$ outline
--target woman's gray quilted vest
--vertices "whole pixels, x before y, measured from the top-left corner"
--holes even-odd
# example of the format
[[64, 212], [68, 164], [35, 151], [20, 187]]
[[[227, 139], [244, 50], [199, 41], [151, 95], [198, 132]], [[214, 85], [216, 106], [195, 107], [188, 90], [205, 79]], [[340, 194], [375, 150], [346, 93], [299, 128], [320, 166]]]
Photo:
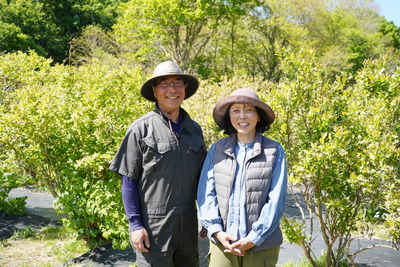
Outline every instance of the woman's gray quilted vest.
[[[261, 211], [268, 198], [268, 193], [274, 164], [279, 143], [263, 136], [257, 133], [254, 145], [253, 154], [246, 164], [245, 177], [246, 175], [246, 199], [247, 233], [251, 232], [251, 227], [254, 222], [258, 220]], [[219, 207], [219, 211], [223, 221], [224, 230], [226, 230], [226, 223], [230, 197], [236, 169], [236, 161], [234, 153], [234, 149], [237, 139], [236, 134], [229, 137], [222, 139], [216, 143], [214, 159], [214, 174], [216, 186], [217, 199]], [[252, 248], [254, 252], [260, 250], [274, 247], [282, 244], [282, 234], [279, 226], [270, 237], [269, 236], [260, 246]]]

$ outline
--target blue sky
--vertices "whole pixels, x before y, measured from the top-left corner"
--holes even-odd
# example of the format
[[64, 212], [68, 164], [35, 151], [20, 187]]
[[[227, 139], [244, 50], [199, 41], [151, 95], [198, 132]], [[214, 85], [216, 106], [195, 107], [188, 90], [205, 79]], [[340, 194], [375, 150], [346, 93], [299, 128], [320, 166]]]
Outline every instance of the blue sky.
[[400, 0], [374, 0], [374, 1], [379, 7], [380, 15], [385, 16], [388, 21], [393, 21], [396, 26], [400, 28]]

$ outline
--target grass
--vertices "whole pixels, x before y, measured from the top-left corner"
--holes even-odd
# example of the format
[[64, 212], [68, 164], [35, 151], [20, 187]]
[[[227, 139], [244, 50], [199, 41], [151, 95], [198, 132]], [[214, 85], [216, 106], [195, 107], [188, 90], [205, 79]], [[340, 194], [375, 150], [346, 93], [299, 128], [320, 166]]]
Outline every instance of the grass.
[[36, 231], [29, 227], [25, 229], [16, 231], [11, 238], [0, 242], [0, 266], [7, 267], [13, 267], [17, 266], [24, 267], [35, 267], [82, 266], [79, 264], [71, 263], [70, 260], [87, 252], [89, 249], [83, 241], [76, 238], [76, 235], [62, 226], [48, 226]]

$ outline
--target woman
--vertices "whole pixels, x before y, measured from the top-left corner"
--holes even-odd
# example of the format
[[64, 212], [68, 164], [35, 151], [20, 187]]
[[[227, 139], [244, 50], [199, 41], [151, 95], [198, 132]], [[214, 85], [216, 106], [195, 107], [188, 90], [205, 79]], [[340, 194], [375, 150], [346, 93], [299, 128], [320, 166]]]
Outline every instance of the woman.
[[243, 88], [237, 90], [217, 103], [213, 111], [213, 117], [217, 125], [225, 131], [230, 136], [222, 139], [213, 144], [208, 153], [202, 169], [198, 190], [199, 217], [202, 224], [208, 231], [208, 236], [210, 240], [209, 266], [221, 267], [275, 266], [278, 260], [279, 249], [282, 242], [282, 234], [278, 224], [283, 214], [286, 199], [287, 177], [285, 153], [281, 145], [277, 142], [263, 136], [262, 133], [269, 129], [275, 118], [273, 110], [265, 103], [259, 100], [258, 95], [251, 89]]

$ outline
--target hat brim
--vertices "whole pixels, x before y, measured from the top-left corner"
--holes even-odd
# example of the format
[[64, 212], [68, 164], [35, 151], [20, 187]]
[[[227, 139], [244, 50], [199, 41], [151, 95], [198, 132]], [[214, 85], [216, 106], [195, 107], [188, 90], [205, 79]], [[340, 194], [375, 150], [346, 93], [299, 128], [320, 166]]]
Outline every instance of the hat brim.
[[176, 73], [177, 74], [172, 73], [171, 74], [165, 75], [156, 76], [149, 79], [143, 84], [140, 90], [142, 96], [146, 99], [153, 102], [157, 102], [156, 98], [154, 96], [152, 85], [154, 85], [159, 78], [167, 76], [178, 76], [182, 77], [187, 85], [186, 91], [185, 94], [185, 99], [187, 99], [193, 95], [197, 90], [199, 86], [199, 82], [197, 78], [193, 76], [188, 74]]
[[267, 104], [257, 99], [243, 95], [231, 95], [224, 98], [217, 103], [213, 110], [213, 118], [216, 123], [220, 128], [225, 129], [226, 125], [224, 123], [224, 117], [227, 111], [231, 104], [238, 103], [243, 104], [247, 104], [258, 107], [264, 111], [269, 119], [268, 123], [271, 124], [275, 121], [275, 116], [274, 112], [271, 107]]

